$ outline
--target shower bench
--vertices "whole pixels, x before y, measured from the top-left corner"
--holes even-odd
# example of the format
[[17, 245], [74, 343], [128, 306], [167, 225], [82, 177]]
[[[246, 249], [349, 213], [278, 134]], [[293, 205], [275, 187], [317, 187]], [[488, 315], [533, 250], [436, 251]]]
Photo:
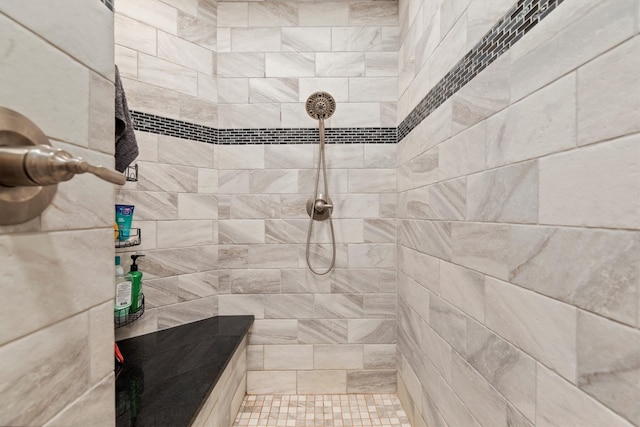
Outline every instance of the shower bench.
[[124, 365], [116, 367], [116, 427], [139, 426], [187, 426], [202, 427], [206, 426], [227, 427], [232, 424], [246, 391], [246, 353], [247, 333], [254, 320], [254, 316], [218, 316], [145, 335], [119, 341], [118, 345], [125, 359]]

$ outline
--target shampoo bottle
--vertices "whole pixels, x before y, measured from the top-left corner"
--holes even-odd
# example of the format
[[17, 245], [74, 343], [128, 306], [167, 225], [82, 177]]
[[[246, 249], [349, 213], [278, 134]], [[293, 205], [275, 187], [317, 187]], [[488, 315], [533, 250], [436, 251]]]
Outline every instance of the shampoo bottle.
[[131, 297], [132, 285], [132, 281], [129, 274], [125, 274], [120, 262], [120, 256], [116, 256], [115, 260], [116, 278], [115, 276], [116, 288], [116, 298], [114, 311], [117, 318], [128, 315], [129, 313], [132, 301]]
[[135, 313], [142, 308], [142, 272], [138, 270], [137, 259], [145, 255], [131, 255], [132, 262], [129, 274], [131, 278], [132, 282], [131, 297], [132, 301], [131, 306], [131, 312]]

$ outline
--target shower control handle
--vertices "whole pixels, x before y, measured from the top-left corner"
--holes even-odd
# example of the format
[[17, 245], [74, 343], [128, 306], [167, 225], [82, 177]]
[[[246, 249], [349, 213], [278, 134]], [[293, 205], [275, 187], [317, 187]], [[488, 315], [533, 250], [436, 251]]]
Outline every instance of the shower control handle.
[[45, 145], [37, 145], [35, 146], [7, 147], [0, 147], [0, 185], [5, 187], [42, 186], [55, 185], [61, 182], [70, 180], [74, 175], [89, 172], [106, 181], [122, 186], [126, 181], [126, 177], [119, 173], [100, 166], [92, 165], [82, 158], [74, 157], [66, 151]]
[[328, 219], [331, 215], [334, 206], [330, 198], [322, 194], [318, 194], [315, 201], [313, 197], [308, 199], [306, 207], [308, 215], [314, 219], [320, 221]]

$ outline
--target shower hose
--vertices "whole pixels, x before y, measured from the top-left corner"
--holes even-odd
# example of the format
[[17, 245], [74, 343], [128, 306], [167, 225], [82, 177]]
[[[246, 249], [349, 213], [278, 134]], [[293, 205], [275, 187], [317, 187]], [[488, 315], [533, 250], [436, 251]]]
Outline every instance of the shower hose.
[[332, 270], [335, 264], [336, 254], [336, 250], [335, 235], [330, 208], [326, 207], [329, 211], [329, 220], [332, 244], [332, 257], [330, 266], [324, 271], [319, 271], [313, 268], [310, 261], [310, 244], [314, 220], [315, 208], [315, 203], [318, 199], [318, 192], [320, 176], [320, 170], [322, 169], [323, 173], [324, 189], [325, 200], [329, 200], [326, 165], [324, 152], [325, 144], [325, 138], [324, 119], [321, 115], [319, 118], [319, 130], [320, 138], [318, 162], [313, 200], [314, 202], [310, 214], [310, 219], [307, 236], [306, 245], [306, 261], [309, 268], [315, 275], [326, 275]]

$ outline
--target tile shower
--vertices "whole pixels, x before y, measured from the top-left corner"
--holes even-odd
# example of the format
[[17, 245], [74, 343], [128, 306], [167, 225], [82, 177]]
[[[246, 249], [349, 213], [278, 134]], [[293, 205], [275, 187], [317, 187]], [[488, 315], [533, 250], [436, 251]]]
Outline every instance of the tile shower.
[[[144, 236], [149, 312], [120, 336], [133, 336], [219, 314], [255, 314], [256, 322], [248, 346], [248, 391], [262, 394], [397, 393], [413, 426], [579, 425], [640, 426], [640, 334], [639, 223], [640, 4], [637, 0], [577, 1], [454, 0], [428, 1], [243, 2], [132, 0], [115, 4], [116, 60], [138, 121], [141, 180], [118, 192], [116, 199], [135, 204]], [[58, 403], [37, 416], [24, 413], [22, 422], [43, 423], [57, 415], [62, 423], [86, 408], [108, 420], [110, 377], [97, 349], [110, 339], [95, 328], [110, 312], [108, 299], [96, 284], [96, 295], [63, 312], [57, 311], [22, 325], [0, 348], [8, 354], [24, 343], [34, 345], [43, 334], [61, 337], [74, 331], [73, 348], [91, 347], [87, 354], [78, 351], [77, 365], [89, 374], [87, 384], [67, 386]], [[313, 277], [304, 267], [305, 202], [312, 190], [315, 144], [300, 144], [316, 124], [305, 115], [303, 100], [314, 90], [325, 90], [337, 97], [337, 112], [327, 127], [344, 129], [327, 148], [330, 186], [336, 206], [338, 266], [330, 278]], [[107, 242], [109, 197], [96, 197], [95, 186], [77, 182], [57, 199], [56, 210], [19, 229], [0, 229], [0, 253], [11, 256], [13, 244], [44, 247], [39, 236], [49, 236], [73, 254], [106, 258], [78, 241]], [[59, 35], [48, 49], [72, 53], [51, 55], [52, 62], [88, 84], [73, 106], [91, 105], [90, 115], [78, 107], [68, 118], [88, 117], [89, 128], [70, 135], [53, 119], [50, 133], [88, 156], [107, 157], [109, 148], [81, 143], [83, 132], [97, 135], [110, 129], [101, 125], [99, 101], [111, 87], [110, 74]], [[3, 4], [0, 31], [30, 42], [45, 31]], [[92, 200], [92, 208], [77, 213], [75, 231], [57, 214], [79, 194]], [[42, 359], [35, 364], [42, 370], [54, 362]], [[63, 371], [52, 384], [66, 384]], [[34, 31], [25, 37], [21, 24]], [[320, 248], [317, 262], [327, 261]]]

